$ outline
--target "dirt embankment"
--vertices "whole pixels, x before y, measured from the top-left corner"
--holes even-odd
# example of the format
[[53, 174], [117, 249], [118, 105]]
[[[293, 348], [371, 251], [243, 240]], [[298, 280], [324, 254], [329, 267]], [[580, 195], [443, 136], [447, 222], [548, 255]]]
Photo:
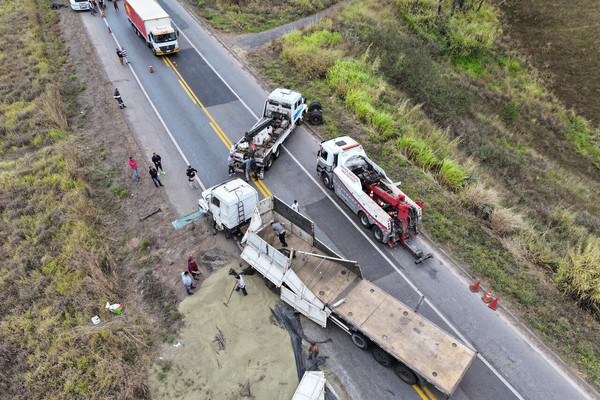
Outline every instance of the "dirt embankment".
[[600, 43], [600, 2], [593, 0], [550, 2], [543, 0], [510, 0], [503, 6], [509, 33], [514, 40], [520, 42], [524, 51], [531, 56], [538, 69], [549, 74], [551, 78], [553, 90], [566, 104], [596, 123], [600, 123], [600, 47], [596, 44]]

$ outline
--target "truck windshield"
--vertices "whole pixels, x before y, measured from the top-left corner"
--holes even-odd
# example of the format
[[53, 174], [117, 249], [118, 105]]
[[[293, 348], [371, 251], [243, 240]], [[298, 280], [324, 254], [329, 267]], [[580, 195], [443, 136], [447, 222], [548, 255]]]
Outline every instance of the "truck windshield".
[[154, 36], [155, 43], [163, 43], [172, 41], [176, 40], [176, 34], [177, 33], [173, 32], [172, 33], [157, 35]]

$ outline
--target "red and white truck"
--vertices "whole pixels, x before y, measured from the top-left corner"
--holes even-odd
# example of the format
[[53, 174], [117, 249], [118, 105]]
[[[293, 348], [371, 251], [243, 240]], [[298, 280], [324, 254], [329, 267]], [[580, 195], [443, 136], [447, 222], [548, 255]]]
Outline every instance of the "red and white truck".
[[419, 201], [413, 201], [397, 187], [400, 183], [395, 183], [390, 180], [383, 169], [369, 159], [360, 143], [347, 136], [344, 136], [322, 142], [318, 153], [317, 172], [326, 187], [333, 190], [336, 194], [359, 218], [361, 225], [365, 228], [371, 230], [374, 237], [379, 242], [386, 243], [392, 247], [400, 243], [404, 246], [417, 258], [416, 263], [418, 264], [432, 257], [431, 253], [424, 254], [410, 238], [418, 234], [418, 227], [421, 222], [423, 203]]
[[179, 49], [177, 38], [179, 33], [174, 30], [169, 16], [155, 0], [125, 0], [125, 7], [128, 18], [133, 27], [136, 34], [141, 37], [152, 50], [155, 55], [164, 55], [177, 53]]

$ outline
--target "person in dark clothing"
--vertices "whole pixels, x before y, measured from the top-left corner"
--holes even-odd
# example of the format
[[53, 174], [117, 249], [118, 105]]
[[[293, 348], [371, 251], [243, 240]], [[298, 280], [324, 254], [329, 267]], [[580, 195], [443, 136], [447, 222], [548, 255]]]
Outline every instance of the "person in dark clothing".
[[259, 168], [254, 156], [251, 157], [250, 166], [253, 176], [253, 180], [258, 180], [259, 178], [258, 174]]
[[154, 167], [150, 166], [149, 169], [149, 173], [156, 187], [163, 186], [163, 185], [159, 179], [158, 177], [158, 173], [156, 169]]
[[120, 64], [124, 66], [124, 60], [122, 52], [119, 48], [116, 48], [116, 55], [118, 56], [120, 63]]
[[113, 96], [117, 101], [120, 109], [126, 108], [126, 106], [123, 101], [121, 97], [120, 93], [116, 87], [113, 94]]
[[194, 189], [197, 188], [196, 183], [196, 179], [195, 179], [197, 171], [197, 170], [190, 165], [189, 164], [186, 173], [190, 187], [190, 189]]
[[113, 0], [113, 3], [115, 11], [119, 11], [118, 1], [117, 0]]
[[165, 174], [165, 173], [162, 166], [161, 156], [155, 153], [153, 153], [153, 155], [151, 159], [155, 167], [159, 174]]
[[191, 274], [195, 281], [198, 281], [201, 274], [201, 273], [197, 264], [193, 257], [190, 255], [188, 259], [188, 270], [190, 274]]
[[287, 247], [288, 245], [285, 239], [286, 232], [285, 228], [283, 224], [278, 222], [273, 222], [272, 221], [271, 226], [274, 232], [278, 237], [283, 247]]

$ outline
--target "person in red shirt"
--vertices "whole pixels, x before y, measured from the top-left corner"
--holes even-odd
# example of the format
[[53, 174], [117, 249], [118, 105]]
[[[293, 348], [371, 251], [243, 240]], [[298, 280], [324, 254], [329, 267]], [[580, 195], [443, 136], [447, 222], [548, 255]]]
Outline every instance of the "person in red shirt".
[[128, 164], [133, 171], [133, 177], [136, 182], [139, 181], [139, 177], [137, 163], [136, 159], [135, 159], [131, 156], [130, 155], [128, 162]]
[[190, 255], [188, 259], [188, 270], [194, 279], [194, 280], [198, 281], [201, 274], [201, 272], [200, 272], [197, 264], [193, 257], [193, 256]]

